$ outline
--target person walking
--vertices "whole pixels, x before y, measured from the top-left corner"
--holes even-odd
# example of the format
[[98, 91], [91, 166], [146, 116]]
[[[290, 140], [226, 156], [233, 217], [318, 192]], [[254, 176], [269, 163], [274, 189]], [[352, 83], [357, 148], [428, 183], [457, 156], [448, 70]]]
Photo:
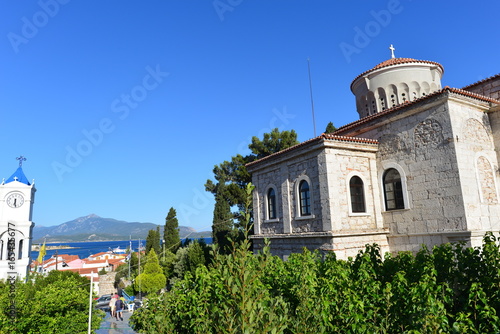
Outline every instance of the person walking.
[[124, 306], [124, 304], [122, 300], [121, 299], [117, 299], [115, 303], [116, 313], [116, 320], [121, 319], [119, 320], [123, 321], [123, 317], [122, 314]]
[[116, 317], [116, 304], [117, 298], [115, 298], [115, 295], [112, 295], [112, 298], [111, 298], [109, 303], [111, 316], [114, 317]]

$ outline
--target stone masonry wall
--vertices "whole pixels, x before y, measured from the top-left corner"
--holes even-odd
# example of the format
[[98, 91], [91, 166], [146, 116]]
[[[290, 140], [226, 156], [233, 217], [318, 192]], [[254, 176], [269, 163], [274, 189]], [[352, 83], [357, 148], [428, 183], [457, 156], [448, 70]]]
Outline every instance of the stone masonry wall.
[[500, 75], [495, 76], [489, 80], [485, 80], [485, 81], [472, 86], [472, 87], [468, 88], [466, 87], [465, 89], [471, 92], [472, 92], [493, 98], [494, 99], [500, 100]]
[[99, 295], [101, 296], [106, 294], [110, 294], [114, 292], [116, 292], [116, 288], [114, 287], [116, 272], [108, 272], [107, 274], [99, 276]]
[[[362, 135], [372, 138], [379, 139], [380, 147], [377, 157], [379, 183], [382, 189], [382, 179], [385, 169], [394, 168], [399, 169], [403, 182], [403, 191], [405, 199], [405, 209], [385, 211], [384, 193], [381, 191], [382, 213], [386, 228], [390, 228], [390, 247], [393, 252], [418, 248], [423, 243], [433, 246], [434, 242], [432, 235], [448, 231], [459, 231], [467, 229], [458, 167], [454, 144], [454, 135], [450, 121], [446, 99], [440, 98], [432, 101], [426, 108], [422, 106], [420, 112], [407, 115], [393, 120]], [[406, 237], [405, 242], [401, 242], [397, 237]], [[414, 238], [410, 236], [419, 236]]]
[[[327, 148], [325, 151], [328, 177], [326, 182], [322, 182], [322, 198], [326, 198], [328, 206], [331, 208], [331, 217], [332, 223], [331, 230], [355, 231], [360, 230], [377, 229], [377, 221], [381, 221], [381, 217], [377, 218], [379, 210], [379, 203], [376, 203], [372, 195], [374, 188], [378, 188], [377, 180], [373, 178], [371, 171], [373, 165], [375, 167], [376, 155], [375, 151], [359, 151], [350, 149], [334, 148]], [[359, 176], [363, 182], [365, 205], [366, 212], [360, 213], [353, 213], [351, 203], [349, 182], [353, 176]]]
[[[279, 164], [272, 164], [266, 165], [261, 169], [252, 173], [252, 181], [256, 187], [253, 203], [254, 209], [254, 214], [255, 234], [270, 235], [276, 234], [309, 232], [322, 230], [321, 219], [321, 205], [319, 196], [318, 167], [317, 159], [318, 151], [299, 150], [298, 154], [292, 158], [281, 158], [284, 160]], [[296, 189], [300, 178], [305, 176], [308, 178], [310, 189], [312, 214], [310, 218], [306, 218], [296, 219], [297, 214]], [[277, 219], [269, 220], [267, 216], [266, 198], [269, 187], [273, 187], [276, 191]]]
[[[330, 252], [334, 252], [338, 259], [346, 260], [350, 257], [355, 257], [360, 251], [364, 250], [367, 244], [376, 244], [380, 246], [382, 254], [389, 252], [386, 234], [375, 234], [353, 235], [346, 234], [333, 236], [325, 235], [321, 235], [302, 237], [298, 235], [295, 237], [289, 236], [285, 238], [280, 238], [274, 237], [270, 239], [270, 250], [272, 254], [286, 260], [293, 253], [302, 253], [305, 247], [312, 251], [319, 250], [325, 254]], [[263, 238], [253, 238], [253, 245], [255, 253], [261, 251], [264, 246]]]
[[487, 231], [499, 229], [500, 209], [498, 198], [498, 165], [490, 122], [484, 105], [475, 105], [461, 103], [457, 101], [451, 101], [449, 105], [452, 122], [454, 126], [458, 165], [460, 172], [460, 181], [462, 186], [468, 231]]

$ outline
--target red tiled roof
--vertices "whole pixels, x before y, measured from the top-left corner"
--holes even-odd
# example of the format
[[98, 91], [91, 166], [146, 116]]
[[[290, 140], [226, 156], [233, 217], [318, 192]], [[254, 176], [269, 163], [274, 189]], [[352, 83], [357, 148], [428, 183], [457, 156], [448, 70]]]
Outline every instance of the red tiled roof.
[[447, 86], [442, 89], [438, 91], [434, 92], [410, 102], [410, 101], [396, 106], [381, 112], [371, 115], [365, 117], [353, 122], [340, 127], [332, 134], [341, 134], [346, 132], [346, 131], [368, 122], [374, 119], [380, 118], [392, 113], [430, 98], [444, 93], [445, 92], [451, 92], [491, 103], [500, 104], [500, 101], [478, 94], [474, 93], [464, 90], [451, 87]]
[[58, 270], [61, 271], [70, 271], [75, 272], [81, 275], [88, 275], [92, 273], [97, 274], [100, 269], [98, 268], [72, 268], [66, 267], [68, 268], [62, 268]]
[[60, 256], [64, 262], [69, 262], [79, 259], [79, 256], [78, 255], [74, 255], [62, 254], [64, 255], [60, 255]]
[[91, 257], [98, 257], [104, 255], [110, 255], [110, 253], [106, 252], [99, 252], [99, 253], [88, 256]]
[[109, 260], [108, 259], [100, 260], [88, 260], [84, 259], [83, 262], [86, 264], [96, 264], [109, 263]]
[[418, 60], [410, 58], [392, 58], [390, 59], [385, 61], [381, 63], [380, 63], [371, 69], [364, 72], [360, 74], [352, 81], [351, 86], [351, 90], [352, 88], [352, 84], [359, 78], [375, 70], [391, 66], [403, 64], [418, 63], [430, 64], [435, 65], [441, 68], [441, 70], [444, 74], [444, 69], [442, 65], [436, 62], [423, 60]]
[[327, 134], [323, 133], [321, 135], [298, 144], [270, 155], [251, 162], [246, 164], [247, 167], [256, 164], [274, 157], [299, 148], [308, 144], [315, 142], [319, 142], [323, 140], [338, 141], [355, 143], [370, 144], [378, 144], [377, 140], [358, 137], [339, 136], [331, 133]]
[[500, 73], [495, 75], [484, 79], [476, 82], [472, 84], [466, 86], [461, 89], [466, 90], [467, 90], [474, 87], [475, 86], [479, 85], [488, 81], [496, 79], [500, 77]]

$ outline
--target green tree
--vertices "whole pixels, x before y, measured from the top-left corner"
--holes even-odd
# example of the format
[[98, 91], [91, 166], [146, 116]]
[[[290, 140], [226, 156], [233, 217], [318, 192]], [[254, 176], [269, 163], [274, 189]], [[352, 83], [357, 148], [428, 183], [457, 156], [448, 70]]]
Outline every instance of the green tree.
[[332, 133], [337, 130], [337, 129], [332, 122], [329, 122], [325, 130], [325, 133]]
[[205, 253], [203, 247], [203, 245], [199, 243], [201, 242], [195, 241], [188, 245], [187, 260], [187, 268], [193, 275], [199, 266], [207, 264], [206, 263]]
[[242, 238], [242, 232], [245, 228], [245, 220], [240, 214], [243, 209], [246, 196], [246, 187], [251, 181], [251, 176], [248, 172], [245, 165], [250, 162], [264, 157], [290, 147], [299, 143], [297, 140], [297, 133], [293, 130], [289, 131], [285, 130], [280, 132], [278, 128], [274, 128], [270, 133], [265, 133], [262, 140], [256, 137], [252, 137], [252, 143], [248, 146], [252, 153], [246, 156], [238, 155], [232, 157], [230, 161], [225, 161], [220, 164], [215, 166], [213, 170], [215, 182], [209, 179], [205, 185], [205, 189], [213, 194], [215, 198], [213, 226], [212, 227], [212, 235], [214, 239], [214, 243], [222, 243], [222, 250], [226, 249], [229, 243], [228, 236], [235, 241]]
[[213, 216], [212, 233], [213, 242], [218, 245], [221, 251], [225, 253], [229, 251], [230, 243], [230, 238], [232, 234], [233, 228], [233, 223], [234, 215], [231, 213], [230, 208], [228, 201], [224, 198], [223, 191], [223, 186], [219, 186], [220, 193], [216, 195], [216, 199]]
[[280, 132], [278, 128], [274, 128], [270, 133], [264, 133], [262, 141], [257, 136], [252, 137], [252, 142], [249, 147], [253, 154], [252, 159], [259, 159], [280, 151], [295, 145], [298, 144], [296, 132], [294, 130], [288, 131], [282, 131]]
[[[52, 271], [45, 277], [39, 275], [25, 283], [18, 281], [15, 285], [14, 294], [10, 294], [12, 286], [10, 282], [0, 281], [0, 333], [22, 334], [29, 333], [87, 333], [89, 306], [89, 294], [90, 284], [89, 280], [75, 273], [66, 271]], [[99, 328], [104, 315], [102, 311], [94, 310], [91, 326], [94, 330]], [[10, 305], [15, 305], [15, 311], [11, 315], [10, 310]]]
[[148, 235], [146, 239], [146, 254], [148, 254], [152, 248], [153, 248], [158, 255], [160, 252], [160, 235], [159, 228], [158, 226], [156, 230], [149, 230]]
[[166, 278], [161, 267], [160, 267], [158, 258], [156, 253], [154, 249], [151, 249], [147, 256], [146, 262], [144, 266], [144, 270], [141, 274], [137, 276], [134, 283], [134, 287], [136, 291], [141, 291], [149, 294], [152, 293], [156, 293], [160, 290], [166, 287]]
[[172, 206], [168, 213], [165, 221], [164, 234], [163, 238], [164, 238], [165, 245], [166, 250], [175, 253], [178, 248], [179, 248], [180, 244], [179, 227], [178, 220], [176, 216], [176, 211]]

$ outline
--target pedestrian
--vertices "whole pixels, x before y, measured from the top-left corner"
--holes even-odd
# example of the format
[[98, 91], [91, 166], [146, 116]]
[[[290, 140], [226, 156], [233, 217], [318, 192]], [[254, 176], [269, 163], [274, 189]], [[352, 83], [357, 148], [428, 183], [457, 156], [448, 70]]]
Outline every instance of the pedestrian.
[[117, 299], [115, 303], [116, 311], [116, 320], [118, 320], [120, 318], [121, 321], [123, 321], [122, 310], [123, 312], [124, 305], [123, 301], [121, 299]]
[[117, 297], [116, 299], [114, 295], [112, 295], [112, 298], [111, 298], [109, 303], [111, 316], [114, 317], [116, 317], [116, 305]]

